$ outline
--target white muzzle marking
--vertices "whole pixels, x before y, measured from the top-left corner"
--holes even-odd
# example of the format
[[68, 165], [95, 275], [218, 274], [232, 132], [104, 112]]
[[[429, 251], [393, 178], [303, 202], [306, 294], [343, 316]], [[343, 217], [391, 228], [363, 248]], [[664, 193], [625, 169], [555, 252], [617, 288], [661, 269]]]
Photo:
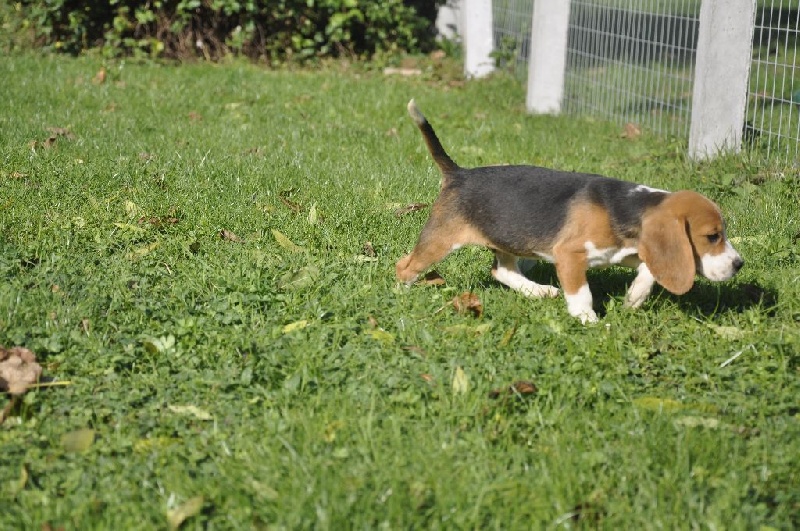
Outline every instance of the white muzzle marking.
[[699, 273], [708, 279], [714, 281], [724, 281], [730, 279], [737, 273], [738, 269], [735, 265], [737, 263], [741, 264], [741, 258], [739, 254], [727, 240], [724, 252], [716, 255], [706, 254], [701, 257]]

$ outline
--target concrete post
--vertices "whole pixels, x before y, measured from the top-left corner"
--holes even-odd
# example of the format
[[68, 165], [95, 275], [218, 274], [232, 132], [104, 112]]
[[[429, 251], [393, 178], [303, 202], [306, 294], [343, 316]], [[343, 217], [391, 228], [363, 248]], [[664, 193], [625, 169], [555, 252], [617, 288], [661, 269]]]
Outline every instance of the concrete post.
[[479, 78], [487, 75], [494, 70], [494, 59], [489, 55], [494, 51], [493, 30], [492, 0], [462, 0], [459, 5], [462, 16], [463, 42], [465, 57], [465, 76], [472, 78]]
[[526, 107], [529, 112], [559, 114], [561, 109], [564, 87], [570, 2], [566, 0], [535, 0], [533, 9], [526, 103]]
[[462, 0], [448, 0], [438, 8], [435, 24], [437, 30], [438, 38], [443, 38], [451, 40], [460, 39], [462, 30], [460, 22], [462, 17], [461, 14], [461, 6]]
[[722, 151], [736, 151], [740, 150], [746, 109], [755, 14], [755, 0], [704, 0], [701, 4], [689, 144], [689, 156], [695, 160], [711, 157]]

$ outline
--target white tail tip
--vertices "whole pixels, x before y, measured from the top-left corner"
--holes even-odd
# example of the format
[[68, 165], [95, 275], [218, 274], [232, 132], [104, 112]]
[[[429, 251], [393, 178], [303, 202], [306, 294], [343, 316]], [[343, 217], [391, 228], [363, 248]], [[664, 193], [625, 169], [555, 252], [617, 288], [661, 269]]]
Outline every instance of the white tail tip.
[[407, 109], [412, 119], [419, 125], [426, 123], [426, 119], [417, 106], [414, 99], [412, 98], [407, 105]]

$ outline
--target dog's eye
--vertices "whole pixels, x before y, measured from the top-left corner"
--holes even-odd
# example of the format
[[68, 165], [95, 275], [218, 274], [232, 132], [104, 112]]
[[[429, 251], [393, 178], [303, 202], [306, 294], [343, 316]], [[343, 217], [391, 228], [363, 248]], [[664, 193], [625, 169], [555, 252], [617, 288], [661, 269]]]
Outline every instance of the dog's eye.
[[720, 239], [721, 236], [720, 233], [715, 233], [713, 234], [707, 235], [707, 238], [710, 243], [713, 244], [717, 243]]

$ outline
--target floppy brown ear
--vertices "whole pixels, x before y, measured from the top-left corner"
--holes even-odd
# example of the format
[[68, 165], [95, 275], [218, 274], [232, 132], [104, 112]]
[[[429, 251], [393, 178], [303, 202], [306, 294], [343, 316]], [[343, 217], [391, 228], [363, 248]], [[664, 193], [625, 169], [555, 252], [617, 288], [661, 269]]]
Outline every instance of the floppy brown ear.
[[674, 216], [656, 213], [649, 216], [644, 220], [638, 250], [639, 256], [645, 263], [659, 284], [673, 294], [680, 295], [688, 291], [693, 285], [696, 270], [694, 256], [690, 241], [682, 221]]

